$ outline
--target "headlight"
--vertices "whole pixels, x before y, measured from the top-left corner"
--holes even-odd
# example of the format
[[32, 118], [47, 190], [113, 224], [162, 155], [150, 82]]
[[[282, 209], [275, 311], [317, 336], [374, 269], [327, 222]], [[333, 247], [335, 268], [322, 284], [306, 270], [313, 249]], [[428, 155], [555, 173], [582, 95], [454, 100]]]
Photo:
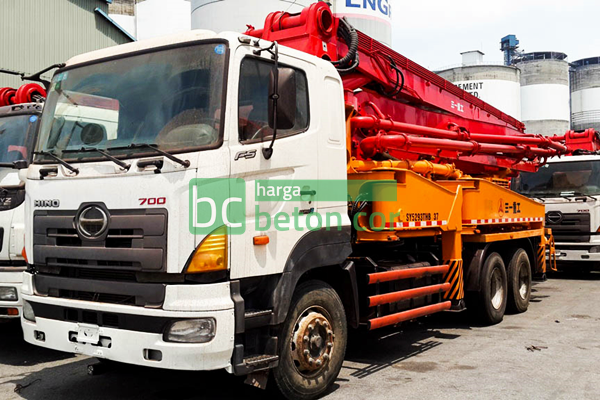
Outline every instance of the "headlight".
[[17, 301], [18, 299], [17, 289], [14, 287], [0, 287], [0, 301]]
[[216, 331], [216, 321], [212, 318], [203, 318], [201, 319], [193, 319], [174, 322], [168, 329], [165, 334], [165, 341], [181, 343], [206, 343], [210, 341], [215, 337]]
[[27, 320], [32, 322], [36, 322], [34, 311], [30, 303], [24, 300], [23, 305], [23, 317]]

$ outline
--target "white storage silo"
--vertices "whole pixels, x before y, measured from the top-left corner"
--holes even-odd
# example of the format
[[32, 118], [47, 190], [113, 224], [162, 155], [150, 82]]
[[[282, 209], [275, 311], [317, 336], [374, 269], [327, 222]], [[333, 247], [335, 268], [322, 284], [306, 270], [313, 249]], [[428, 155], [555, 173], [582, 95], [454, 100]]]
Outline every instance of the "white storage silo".
[[140, 40], [186, 31], [191, 29], [190, 7], [190, 2], [185, 0], [143, 0], [141, 1], [136, 1], [135, 9], [136, 19], [136, 38]]
[[600, 132], [600, 57], [594, 57], [576, 61], [572, 64], [571, 81], [572, 127], [573, 130], [584, 130], [589, 128], [593, 128]]
[[266, 18], [271, 12], [280, 11], [286, 11], [290, 13], [296, 13], [302, 11], [303, 8], [314, 2], [313, 0], [298, 0], [294, 3], [282, 0], [223, 0], [219, 1], [209, 0], [191, 0], [191, 21], [192, 29], [205, 29], [217, 32], [229, 31], [240, 32], [246, 32], [248, 23], [258, 29], [263, 28]]
[[570, 129], [570, 104], [569, 67], [566, 54], [555, 52], [536, 52], [522, 55], [516, 64], [521, 72], [521, 118], [526, 127], [526, 133], [541, 134], [546, 136], [561, 135]]
[[353, 26], [357, 29], [390, 47], [392, 44], [392, 15], [391, 0], [333, 0], [328, 2], [332, 5], [333, 13], [340, 17], [346, 17]]
[[462, 65], [437, 72], [440, 76], [456, 85], [460, 88], [488, 103], [503, 112], [517, 119], [521, 119], [520, 86], [520, 72], [515, 66], [505, 66], [498, 63], [486, 63], [483, 59], [483, 53], [479, 51], [470, 51], [461, 53], [463, 60]]
[[109, 5], [109, 16], [121, 27], [138, 40], [147, 39], [189, 30], [191, 29], [190, 0], [112, 0]]
[[[191, 0], [191, 23], [192, 29], [205, 29], [217, 32], [227, 31], [244, 32], [249, 24], [258, 29], [263, 28], [266, 17], [272, 12], [281, 11], [286, 11], [293, 14], [300, 12], [316, 0], [297, 0], [293, 2], [286, 0]], [[389, 46], [391, 45], [391, 13], [390, 0], [331, 0], [326, 2], [330, 4], [334, 13], [341, 17], [345, 16], [355, 28], [380, 41]]]

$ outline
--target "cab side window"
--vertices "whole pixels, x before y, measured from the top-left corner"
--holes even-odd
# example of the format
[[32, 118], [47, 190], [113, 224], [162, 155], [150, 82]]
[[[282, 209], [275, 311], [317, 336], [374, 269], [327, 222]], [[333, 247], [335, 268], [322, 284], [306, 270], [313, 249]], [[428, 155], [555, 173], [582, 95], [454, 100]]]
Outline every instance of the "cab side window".
[[[245, 58], [241, 65], [238, 112], [239, 120], [238, 125], [240, 142], [247, 143], [265, 141], [272, 138], [273, 131], [268, 125], [269, 84], [271, 71], [273, 67], [273, 63], [253, 58]], [[309, 111], [307, 81], [306, 75], [298, 69], [294, 69], [296, 76], [297, 93], [296, 100], [296, 120], [292, 129], [284, 130], [278, 129], [277, 138], [298, 134], [307, 130], [309, 123]]]

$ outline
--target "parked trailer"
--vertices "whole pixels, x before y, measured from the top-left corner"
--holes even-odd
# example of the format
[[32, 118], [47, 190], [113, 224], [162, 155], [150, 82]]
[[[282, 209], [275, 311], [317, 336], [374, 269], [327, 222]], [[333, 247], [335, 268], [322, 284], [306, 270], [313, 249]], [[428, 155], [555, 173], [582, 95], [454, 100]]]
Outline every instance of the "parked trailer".
[[[550, 234], [544, 227], [544, 205], [508, 189], [508, 178], [522, 171], [535, 171], [545, 159], [568, 152], [566, 145], [541, 136], [524, 134], [524, 125], [335, 18], [326, 3], [318, 2], [296, 15], [272, 13], [262, 29], [251, 28], [244, 34], [195, 31], [105, 49], [75, 57], [55, 73], [44, 113], [35, 159], [27, 172], [26, 271], [23, 289], [25, 304], [22, 325], [26, 341], [43, 347], [125, 363], [176, 370], [226, 370], [264, 387], [271, 369], [274, 383], [287, 398], [304, 399], [321, 396], [338, 376], [344, 357], [349, 329], [376, 329], [442, 311], [474, 308], [484, 323], [500, 323], [507, 308], [520, 313], [528, 310], [532, 276], [546, 273], [545, 251], [553, 251]], [[69, 107], [76, 98], [87, 98], [85, 106]], [[336, 223], [317, 225], [318, 218], [329, 218]]]

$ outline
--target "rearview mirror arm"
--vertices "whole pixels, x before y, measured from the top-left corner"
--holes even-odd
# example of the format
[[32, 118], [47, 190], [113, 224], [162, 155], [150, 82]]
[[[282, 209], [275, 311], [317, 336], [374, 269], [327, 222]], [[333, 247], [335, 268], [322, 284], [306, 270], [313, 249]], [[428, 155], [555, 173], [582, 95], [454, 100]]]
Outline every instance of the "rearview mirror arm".
[[274, 61], [274, 92], [271, 96], [271, 100], [273, 101], [273, 132], [272, 139], [270, 144], [268, 148], [263, 148], [262, 151], [264, 158], [268, 160], [272, 157], [274, 143], [276, 139], [277, 135], [277, 102], [279, 98], [278, 88], [279, 82], [279, 72], [278, 61], [279, 57], [278, 50], [278, 44], [275, 40], [268, 48], [254, 50], [254, 54], [259, 55], [265, 50], [271, 54]]

